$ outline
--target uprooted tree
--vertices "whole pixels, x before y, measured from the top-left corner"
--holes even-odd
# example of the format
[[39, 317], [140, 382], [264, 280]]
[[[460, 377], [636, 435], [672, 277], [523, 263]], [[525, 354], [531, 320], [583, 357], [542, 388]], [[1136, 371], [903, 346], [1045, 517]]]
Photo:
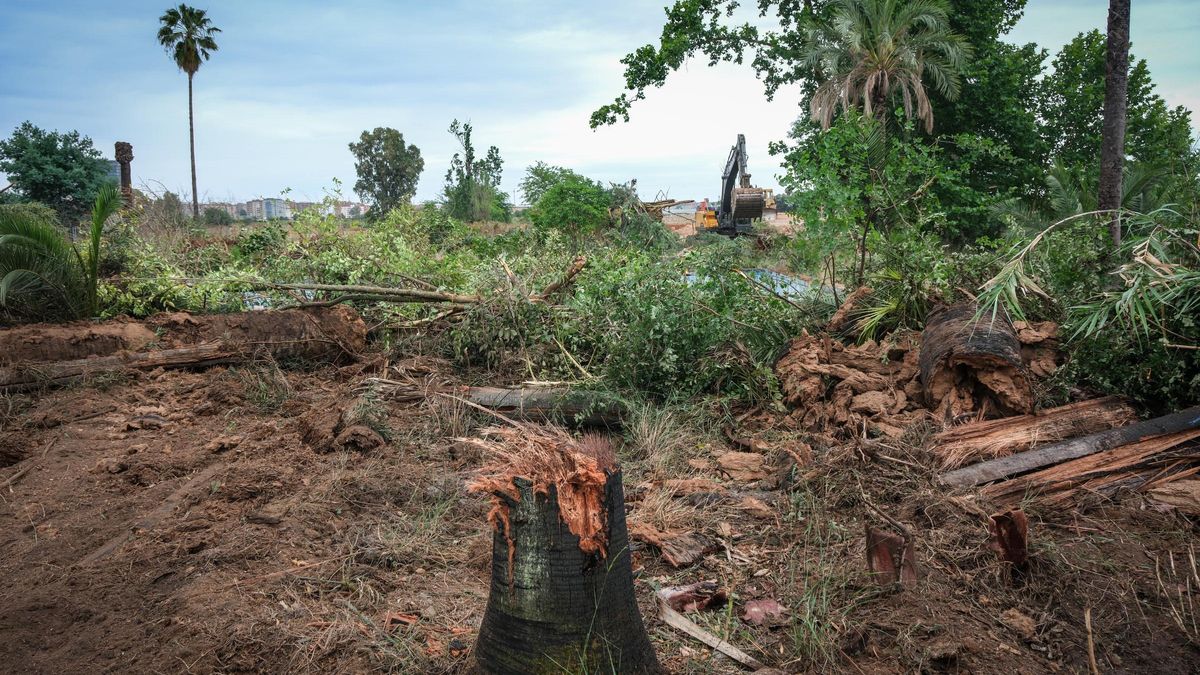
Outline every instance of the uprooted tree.
[[509, 427], [487, 429], [488, 439], [472, 439], [492, 457], [470, 489], [491, 496], [493, 505], [488, 517], [494, 532], [490, 595], [475, 650], [478, 665], [484, 673], [510, 675], [568, 672], [656, 673], [661, 671], [638, 611], [633, 585], [621, 475], [607, 439], [589, 434], [578, 441], [558, 427], [514, 423]]

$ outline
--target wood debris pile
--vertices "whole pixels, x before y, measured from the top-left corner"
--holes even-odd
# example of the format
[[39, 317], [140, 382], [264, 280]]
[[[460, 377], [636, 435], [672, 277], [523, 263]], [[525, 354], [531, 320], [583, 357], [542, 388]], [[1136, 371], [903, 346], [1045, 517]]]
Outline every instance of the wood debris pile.
[[918, 353], [917, 337], [914, 333], [896, 334], [883, 343], [869, 341], [861, 345], [848, 345], [827, 335], [810, 335], [805, 331], [791, 343], [787, 352], [775, 367], [787, 405], [793, 410], [788, 420], [795, 426], [810, 432], [842, 438], [858, 435], [864, 427], [874, 432], [890, 437], [900, 436], [906, 426], [924, 417], [917, 363]]

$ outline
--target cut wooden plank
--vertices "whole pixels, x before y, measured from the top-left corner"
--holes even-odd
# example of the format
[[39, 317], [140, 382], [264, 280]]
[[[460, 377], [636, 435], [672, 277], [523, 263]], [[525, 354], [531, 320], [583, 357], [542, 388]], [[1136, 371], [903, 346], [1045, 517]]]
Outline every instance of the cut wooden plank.
[[1163, 484], [1168, 476], [1185, 477], [1195, 472], [1188, 466], [1200, 459], [1200, 427], [1147, 438], [1082, 457], [983, 488], [984, 495], [1002, 504], [1015, 504], [1028, 497], [1047, 504], [1065, 504], [1081, 493], [1106, 496], [1122, 488], [1133, 489]]
[[1118, 397], [1107, 397], [1076, 402], [1031, 414], [969, 423], [947, 428], [933, 437], [933, 452], [942, 459], [942, 469], [950, 470], [972, 462], [1002, 457], [1027, 450], [1037, 445], [1056, 442], [1127, 425], [1137, 420], [1134, 409]]
[[1172, 414], [1126, 426], [1085, 436], [973, 465], [944, 474], [938, 479], [942, 484], [952, 487], [967, 487], [1022, 474], [1055, 464], [1098, 453], [1154, 437], [1200, 428], [1200, 406], [1195, 406]]

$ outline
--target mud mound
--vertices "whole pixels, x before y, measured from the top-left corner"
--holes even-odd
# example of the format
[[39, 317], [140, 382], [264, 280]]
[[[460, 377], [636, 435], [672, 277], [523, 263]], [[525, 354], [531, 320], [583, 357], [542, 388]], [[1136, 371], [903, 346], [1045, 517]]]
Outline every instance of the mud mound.
[[159, 335], [159, 344], [164, 348], [174, 348], [203, 343], [216, 342], [250, 346], [270, 346], [274, 352], [281, 347], [288, 358], [321, 358], [337, 351], [352, 354], [362, 353], [366, 345], [366, 326], [355, 310], [345, 305], [273, 311], [257, 311], [211, 315], [194, 315], [180, 312], [157, 315], [146, 320], [145, 324]]

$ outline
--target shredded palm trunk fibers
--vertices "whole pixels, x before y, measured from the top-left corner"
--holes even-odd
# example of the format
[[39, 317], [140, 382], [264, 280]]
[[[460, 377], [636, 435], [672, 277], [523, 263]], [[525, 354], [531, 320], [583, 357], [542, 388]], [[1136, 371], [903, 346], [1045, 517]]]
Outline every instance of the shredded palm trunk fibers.
[[532, 482], [533, 493], [548, 496], [552, 485], [555, 489], [561, 520], [578, 539], [581, 551], [606, 556], [606, 512], [604, 504], [605, 488], [608, 476], [616, 467], [611, 445], [605, 437], [590, 433], [578, 439], [557, 426], [517, 423], [507, 427], [490, 427], [483, 430], [483, 438], [461, 439], [484, 450], [489, 459], [468, 488], [468, 492], [490, 494], [493, 506], [488, 515], [488, 521], [496, 531], [504, 534], [509, 546], [509, 576], [511, 581], [515, 547], [509, 519], [509, 507], [502, 496], [519, 502], [520, 493], [513, 481], [519, 477]]

